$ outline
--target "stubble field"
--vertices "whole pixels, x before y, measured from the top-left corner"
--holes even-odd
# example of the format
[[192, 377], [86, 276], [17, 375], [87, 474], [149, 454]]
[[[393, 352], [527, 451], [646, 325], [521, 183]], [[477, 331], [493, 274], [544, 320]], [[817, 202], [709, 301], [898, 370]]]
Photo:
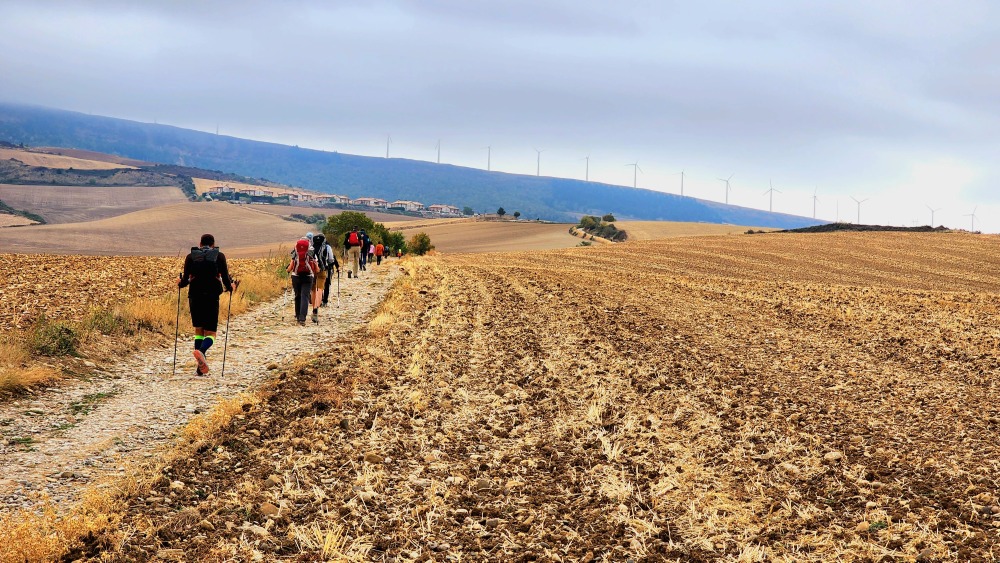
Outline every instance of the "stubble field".
[[178, 188], [170, 186], [148, 187], [123, 187], [16, 185], [0, 184], [0, 200], [16, 209], [27, 210], [42, 216], [50, 224], [59, 224], [96, 221], [136, 211], [185, 202], [187, 198]]
[[130, 497], [122, 531], [98, 534], [77, 555], [115, 554], [122, 559], [177, 556], [195, 559], [307, 559], [495, 561], [991, 561], [1000, 553], [998, 361], [996, 318], [1000, 283], [997, 238], [965, 235], [871, 234], [763, 235], [670, 240], [544, 252], [431, 257], [408, 262], [408, 274], [368, 324], [367, 333], [334, 344], [328, 354], [284, 368], [258, 405], [247, 401], [219, 435], [194, 443], [168, 467], [155, 469], [150, 490]]

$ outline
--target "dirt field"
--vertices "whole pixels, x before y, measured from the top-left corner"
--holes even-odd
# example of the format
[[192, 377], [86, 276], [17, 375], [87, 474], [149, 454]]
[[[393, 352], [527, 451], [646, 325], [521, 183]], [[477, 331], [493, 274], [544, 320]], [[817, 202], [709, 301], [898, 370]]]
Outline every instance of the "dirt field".
[[743, 234], [749, 229], [762, 230], [758, 227], [754, 227], [700, 223], [673, 222], [661, 221], [619, 221], [614, 224], [620, 229], [626, 231], [629, 241], [646, 240], [652, 240], [676, 237], [735, 234]]
[[384, 223], [389, 229], [401, 231], [408, 240], [414, 234], [421, 231], [427, 233], [437, 251], [446, 253], [467, 252], [473, 253], [492, 252], [502, 252], [514, 250], [542, 250], [574, 247], [582, 241], [568, 234], [569, 224], [551, 224], [527, 222], [482, 222], [466, 219], [424, 219], [411, 222], [390, 222]]
[[993, 561], [1000, 549], [999, 446], [1000, 400], [997, 317], [1000, 292], [1000, 238], [970, 235], [857, 233], [837, 235], [762, 235], [681, 239], [531, 253], [450, 255], [416, 260], [363, 335], [337, 342], [314, 361], [282, 369], [259, 407], [247, 402], [221, 435], [193, 445], [155, 474], [152, 489], [130, 499], [126, 543], [114, 530], [91, 538], [81, 557], [122, 546], [122, 559], [250, 560], [549, 561]]
[[51, 224], [78, 223], [93, 221], [159, 206], [184, 202], [188, 200], [179, 188], [170, 186], [154, 187], [33, 186], [0, 184], [0, 199], [13, 208], [32, 212], [42, 216]]
[[239, 247], [256, 248], [255, 256], [267, 256], [268, 250], [283, 245], [287, 248], [298, 238], [304, 235], [308, 226], [303, 223], [283, 220], [273, 215], [253, 210], [253, 206], [240, 206], [223, 203], [198, 203], [186, 202], [157, 207], [92, 222], [38, 226], [0, 230], [0, 247], [8, 252], [27, 253], [60, 253], [94, 255], [184, 255], [198, 240], [202, 233], [211, 232], [226, 253], [235, 257], [246, 257]]
[[124, 168], [133, 168], [132, 166], [116, 163], [45, 153], [13, 149], [0, 148], [0, 159], [15, 159], [27, 165], [32, 166], [67, 169], [72, 168], [82, 170], [102, 170]]
[[119, 164], [128, 167], [132, 166], [137, 167], [148, 166], [153, 164], [149, 162], [98, 152], [80, 149], [72, 149], [57, 147], [35, 147], [34, 149], [38, 151], [56, 155], [62, 155], [79, 159]]

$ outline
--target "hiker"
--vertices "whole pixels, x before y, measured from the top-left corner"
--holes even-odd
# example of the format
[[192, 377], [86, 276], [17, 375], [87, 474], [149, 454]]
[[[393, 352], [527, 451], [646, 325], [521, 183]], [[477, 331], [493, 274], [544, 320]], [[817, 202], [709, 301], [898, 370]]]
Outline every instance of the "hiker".
[[197, 363], [196, 375], [205, 375], [209, 373], [209, 366], [207, 362], [207, 353], [213, 344], [217, 333], [220, 295], [224, 292], [232, 292], [240, 283], [230, 277], [226, 257], [215, 245], [214, 235], [203, 234], [198, 247], [192, 247], [184, 262], [183, 272], [177, 283], [179, 288], [190, 286], [188, 294], [190, 312], [195, 334], [193, 355]]
[[397, 249], [397, 258], [400, 258], [401, 260], [402, 254], [402, 249]]
[[313, 253], [317, 260], [319, 271], [316, 275], [312, 291], [312, 305], [313, 309], [312, 320], [314, 323], [318, 323], [318, 311], [319, 307], [326, 304], [324, 300], [324, 290], [328, 296], [329, 287], [332, 269], [336, 267], [339, 273], [339, 265], [331, 247], [326, 243], [325, 236], [321, 233], [315, 235], [312, 239], [312, 247]]
[[380, 265], [383, 255], [385, 252], [385, 246], [380, 242], [374, 246], [374, 254], [376, 262], [376, 265]]
[[353, 272], [354, 278], [357, 278], [360, 265], [361, 238], [356, 225], [350, 232], [346, 233], [343, 246], [345, 250], [345, 260], [352, 267], [348, 271], [348, 278], [351, 278]]
[[367, 263], [369, 264], [375, 261], [375, 245], [370, 243], [369, 242], [368, 249], [368, 256]]
[[360, 256], [360, 268], [362, 271], [366, 271], [367, 260], [371, 243], [371, 241], [364, 229], [360, 229], [359, 236], [361, 241]]
[[[323, 307], [327, 306], [330, 292], [333, 275], [332, 274], [335, 268], [337, 277], [340, 277], [340, 264], [331, 245], [325, 239], [325, 235], [320, 234], [316, 236], [322, 239], [322, 246], [325, 246], [327, 259], [325, 281], [322, 292], [321, 305]], [[321, 259], [322, 254], [317, 249], [317, 244], [314, 237], [314, 249], [317, 253], [317, 259], [320, 263], [321, 270], [324, 269]]]
[[311, 292], [316, 275], [319, 271], [319, 267], [308, 239], [302, 238], [296, 242], [292, 257], [286, 271], [291, 274], [292, 284], [295, 298], [294, 302], [297, 323], [304, 327], [309, 308]]

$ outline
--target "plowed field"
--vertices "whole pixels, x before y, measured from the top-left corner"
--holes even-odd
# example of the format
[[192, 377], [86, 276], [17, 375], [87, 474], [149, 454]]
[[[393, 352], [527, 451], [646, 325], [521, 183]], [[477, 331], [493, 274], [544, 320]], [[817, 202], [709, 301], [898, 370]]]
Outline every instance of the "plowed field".
[[[534, 253], [448, 256], [418, 260], [368, 328], [314, 361], [285, 371], [262, 409], [248, 404], [223, 436], [167, 467], [146, 499], [132, 499], [124, 558], [183, 557], [190, 559], [320, 559], [492, 561], [990, 561], [1000, 553], [1000, 473], [997, 304], [1000, 291], [998, 239], [965, 235], [870, 234], [764, 235], [675, 240]], [[110, 537], [90, 543], [91, 555], [118, 541]]]
[[[0, 254], [0, 270], [4, 277], [0, 285], [0, 334], [28, 327], [35, 320], [42, 316], [54, 321], [79, 321], [95, 308], [112, 308], [133, 299], [156, 297], [176, 293], [176, 280], [183, 267], [184, 258], [144, 257], [114, 257]], [[252, 261], [234, 260], [230, 266], [232, 275], [237, 277]]]
[[43, 186], [8, 185], [0, 184], [0, 199], [13, 208], [32, 212], [44, 217], [49, 224], [59, 224], [95, 221], [136, 211], [185, 202], [188, 200], [178, 188], [170, 186], [150, 187]]

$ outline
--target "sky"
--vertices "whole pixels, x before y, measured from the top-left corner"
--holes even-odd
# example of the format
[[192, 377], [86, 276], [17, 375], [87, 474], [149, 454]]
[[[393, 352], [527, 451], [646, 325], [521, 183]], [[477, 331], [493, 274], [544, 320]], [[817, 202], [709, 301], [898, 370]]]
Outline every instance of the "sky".
[[725, 202], [740, 205], [830, 220], [911, 226], [930, 224], [1000, 233], [1000, 190], [992, 185], [1000, 169], [1000, 3], [974, 0], [787, 1], [555, 0], [314, 0], [262, 1], [0, 0], [0, 99], [346, 153], [434, 161], [445, 163], [507, 172], [584, 179], [680, 194], [684, 195]]

